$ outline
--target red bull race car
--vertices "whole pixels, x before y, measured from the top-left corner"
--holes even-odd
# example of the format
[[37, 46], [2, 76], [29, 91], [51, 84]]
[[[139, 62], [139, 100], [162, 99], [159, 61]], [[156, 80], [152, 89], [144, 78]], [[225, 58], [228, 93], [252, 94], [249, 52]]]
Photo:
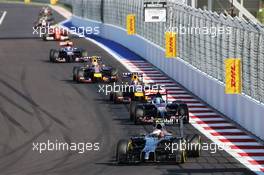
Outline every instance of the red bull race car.
[[75, 66], [73, 69], [73, 80], [79, 83], [88, 83], [103, 82], [108, 83], [112, 82], [116, 82], [118, 78], [118, 70], [112, 67], [104, 65], [101, 61], [101, 58], [97, 56], [93, 56], [88, 58], [89, 59], [88, 64], [85, 65], [80, 67], [81, 66]]
[[145, 101], [146, 99], [146, 92], [144, 91], [148, 90], [148, 92], [151, 88], [149, 83], [149, 85], [146, 85], [143, 81], [143, 74], [135, 72], [131, 72], [133, 73], [123, 73], [123, 77], [124, 79], [129, 78], [129, 80], [125, 83], [119, 86], [123, 86], [122, 91], [115, 91], [115, 89], [114, 88], [112, 92], [110, 92], [110, 101], [112, 101], [115, 103], [128, 103], [132, 101]]
[[160, 85], [159, 84], [147, 83], [144, 82], [144, 78], [142, 73], [133, 72], [131, 73], [123, 73], [123, 78], [128, 78], [131, 80], [128, 82], [124, 83], [120, 85], [122, 90], [116, 91], [114, 88], [113, 90], [110, 94], [110, 101], [112, 101], [115, 103], [129, 103], [133, 101], [146, 102], [151, 94], [156, 94], [159, 90], [159, 92], [164, 91], [165, 93], [165, 88], [164, 88]]

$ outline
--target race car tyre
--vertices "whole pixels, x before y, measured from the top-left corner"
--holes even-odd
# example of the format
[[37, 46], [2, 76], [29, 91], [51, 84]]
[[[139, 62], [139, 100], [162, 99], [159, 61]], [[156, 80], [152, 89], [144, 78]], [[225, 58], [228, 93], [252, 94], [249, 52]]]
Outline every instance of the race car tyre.
[[111, 82], [117, 82], [118, 80], [118, 70], [116, 68], [112, 68], [110, 73], [111, 75], [111, 77], [115, 76], [117, 78], [113, 79], [111, 78]]
[[122, 164], [127, 163], [127, 158], [128, 142], [127, 140], [120, 140], [117, 145], [116, 156], [116, 160], [118, 164]]
[[[172, 147], [171, 150], [169, 149], [175, 156], [176, 160], [177, 165], [178, 164], [185, 163], [187, 160], [186, 144], [186, 140], [184, 139], [177, 139], [173, 141], [172, 144], [173, 145], [177, 145], [176, 147]], [[175, 150], [172, 150], [173, 149]]]
[[185, 163], [187, 160], [187, 155], [185, 150], [182, 150], [181, 153], [181, 159], [180, 163]]
[[56, 59], [59, 58], [59, 52], [56, 50], [54, 50], [53, 53], [53, 62], [56, 62]]
[[69, 63], [73, 62], [73, 57], [71, 56], [66, 56], [66, 62]]
[[56, 50], [52, 49], [51, 48], [49, 56], [50, 60], [50, 62], [54, 62], [54, 51]]
[[130, 121], [134, 121], [135, 111], [136, 105], [139, 103], [135, 101], [131, 101], [130, 104], [129, 110], [130, 116]]
[[136, 107], [135, 111], [134, 120], [134, 124], [138, 125], [140, 123], [138, 119], [143, 117], [144, 115], [144, 109], [143, 109], [140, 107]]
[[34, 25], [33, 29], [37, 29], [38, 27], [38, 22], [35, 22]]
[[185, 116], [185, 118], [183, 120], [184, 123], [187, 124], [189, 123], [189, 113], [188, 106], [183, 102], [179, 100], [171, 102], [174, 103], [175, 105], [175, 103], [179, 105], [178, 110], [179, 117], [180, 116]]
[[48, 34], [43, 34], [42, 37], [43, 41], [47, 41]]
[[118, 97], [122, 97], [123, 96], [123, 92], [117, 91], [119, 92], [114, 92], [113, 100], [116, 105], [119, 101], [118, 102]]
[[118, 74], [118, 70], [116, 68], [112, 68], [111, 71], [111, 76], [116, 76]]
[[192, 136], [187, 136], [186, 138], [188, 146], [187, 153], [188, 157], [199, 157], [201, 153], [201, 137], [198, 135], [196, 134]]
[[110, 101], [113, 101], [113, 94], [114, 96], [113, 92], [110, 92], [109, 97]]
[[179, 105], [180, 104], [173, 103], [171, 104], [167, 104], [166, 107], [166, 112], [168, 117], [175, 116], [176, 116], [178, 111]]
[[87, 57], [88, 55], [87, 51], [82, 51], [81, 53], [81, 57]]
[[74, 66], [73, 69], [73, 81], [76, 81], [77, 80], [77, 76], [78, 70], [80, 67], [78, 66]]
[[179, 105], [179, 113], [180, 115], [184, 115], [185, 117], [183, 120], [184, 123], [187, 124], [189, 123], [189, 113], [188, 106], [185, 104], [183, 103]]
[[55, 22], [55, 21], [54, 17], [50, 17], [46, 20], [50, 22]]
[[80, 78], [80, 77], [84, 77], [84, 71], [82, 69], [78, 69], [77, 74], [77, 79], [76, 77], [77, 81], [76, 79], [77, 83], [81, 83]]

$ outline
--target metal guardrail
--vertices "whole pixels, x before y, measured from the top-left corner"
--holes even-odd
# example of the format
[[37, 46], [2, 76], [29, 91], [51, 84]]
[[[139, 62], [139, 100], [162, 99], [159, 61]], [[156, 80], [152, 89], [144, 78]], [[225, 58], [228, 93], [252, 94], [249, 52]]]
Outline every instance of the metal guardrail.
[[143, 20], [143, 4], [144, 0], [75, 0], [73, 4], [73, 13], [78, 16], [115, 25], [126, 29], [126, 15], [132, 13], [136, 14], [136, 30], [137, 34], [142, 36], [152, 42], [164, 48], [165, 44], [164, 37], [164, 33], [169, 26], [179, 29], [183, 27], [190, 29], [193, 28], [207, 28], [212, 29], [217, 27], [219, 28], [230, 29], [229, 33], [225, 32], [214, 36], [206, 34], [193, 34], [189, 33], [183, 34], [178, 34], [177, 42], [178, 44], [178, 56], [182, 59], [188, 62], [200, 70], [223, 83], [225, 79], [224, 59], [229, 58], [241, 58], [242, 62], [242, 67], [243, 93], [261, 102], [264, 102], [264, 27], [237, 17], [233, 17], [193, 8], [182, 4], [179, 4], [172, 0], [167, 0], [169, 11], [167, 23], [145, 23]]

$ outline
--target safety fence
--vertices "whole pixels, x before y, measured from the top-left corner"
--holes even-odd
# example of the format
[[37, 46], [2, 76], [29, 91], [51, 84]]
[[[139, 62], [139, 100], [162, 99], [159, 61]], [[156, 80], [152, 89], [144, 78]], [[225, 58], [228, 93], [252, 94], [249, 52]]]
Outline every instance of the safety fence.
[[143, 0], [75, 0], [73, 4], [73, 13], [78, 16], [121, 27], [126, 29], [126, 16], [129, 14], [136, 14], [136, 33], [148, 40], [163, 48], [165, 47], [164, 33], [167, 31], [177, 31], [178, 57], [188, 62], [200, 70], [223, 83], [225, 80], [224, 60], [227, 58], [241, 58], [242, 64], [242, 83], [243, 93], [261, 102], [264, 102], [264, 26], [247, 21], [237, 17], [233, 18], [225, 15], [190, 7], [177, 2], [173, 0], [167, 0], [168, 11], [166, 23], [145, 23], [143, 17], [144, 11]]

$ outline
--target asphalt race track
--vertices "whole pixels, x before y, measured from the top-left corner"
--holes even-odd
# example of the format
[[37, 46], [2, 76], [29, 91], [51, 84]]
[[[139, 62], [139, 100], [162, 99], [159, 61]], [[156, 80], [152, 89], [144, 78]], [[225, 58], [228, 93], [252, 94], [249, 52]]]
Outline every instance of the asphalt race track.
[[[200, 158], [188, 159], [187, 163], [179, 165], [159, 165], [155, 164], [120, 166], [115, 163], [115, 149], [117, 141], [122, 138], [127, 138], [132, 135], [151, 131], [152, 126], [135, 126], [129, 119], [128, 106], [121, 104], [116, 105], [109, 102], [108, 97], [98, 92], [99, 88], [97, 84], [77, 84], [72, 81], [71, 75], [73, 64], [53, 64], [48, 61], [49, 49], [58, 47], [58, 42], [44, 42], [36, 35], [32, 35], [32, 26], [41, 7], [19, 4], [8, 4], [0, 3], [0, 11], [8, 11], [0, 29], [0, 175], [59, 175], [120, 174], [160, 174], [164, 175], [179, 174], [243, 174], [247, 175], [254, 174], [223, 150], [214, 154], [204, 150]], [[99, 143], [100, 151], [87, 151], [83, 154], [69, 151], [47, 151], [40, 154], [38, 151], [33, 151], [33, 143], [47, 142], [48, 140], [62, 142], [82, 142]], [[75, 45], [87, 49], [89, 55], [101, 55], [105, 63], [118, 68], [120, 73], [126, 72], [125, 68], [105, 51], [84, 39], [73, 39]], [[191, 125], [186, 125], [185, 134], [199, 133]], [[56, 13], [54, 18], [59, 21], [64, 19]], [[205, 142], [210, 142], [204, 135], [201, 139]], [[170, 129], [175, 133], [176, 129], [171, 127]]]

